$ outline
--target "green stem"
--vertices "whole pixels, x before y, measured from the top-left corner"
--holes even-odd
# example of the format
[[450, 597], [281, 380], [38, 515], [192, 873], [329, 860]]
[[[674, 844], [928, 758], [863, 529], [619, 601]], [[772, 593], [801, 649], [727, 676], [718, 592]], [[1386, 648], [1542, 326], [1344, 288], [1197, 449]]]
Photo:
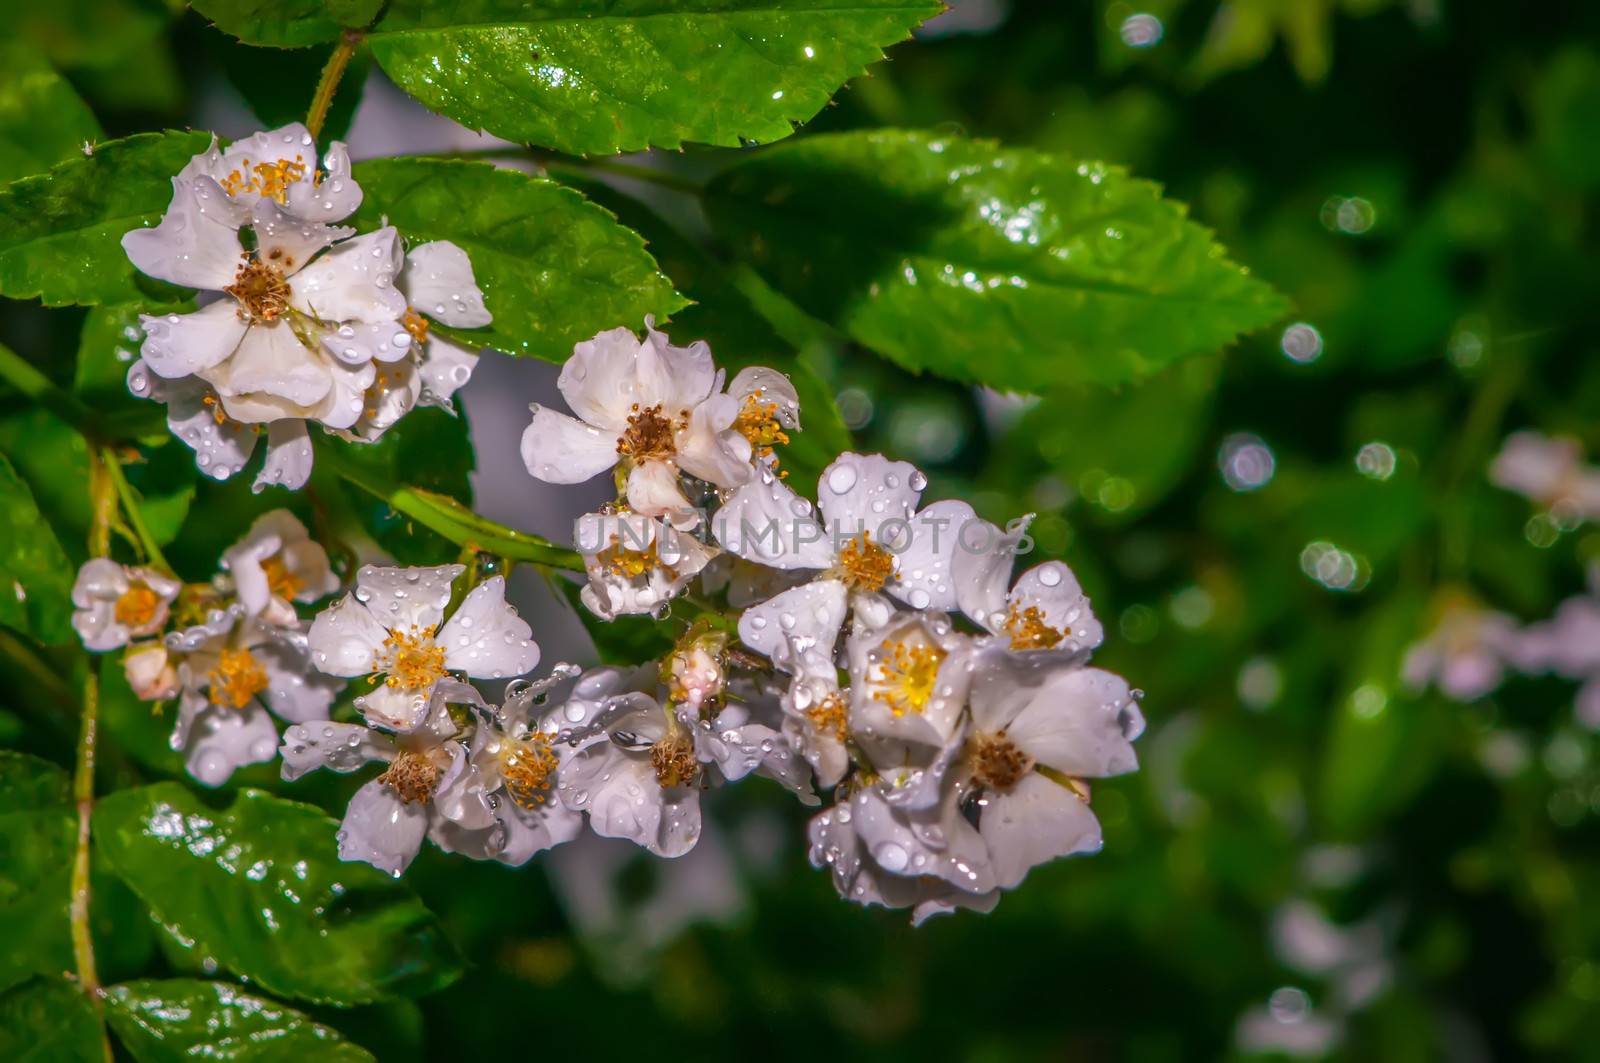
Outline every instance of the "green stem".
[[1441, 569], [1445, 577], [1458, 580], [1466, 570], [1471, 540], [1471, 517], [1470, 496], [1462, 494], [1465, 481], [1472, 470], [1482, 465], [1507, 408], [1517, 393], [1524, 366], [1520, 359], [1508, 358], [1492, 366], [1479, 385], [1467, 412], [1444, 484], [1444, 511], [1441, 521]]
[[30, 363], [0, 344], [0, 375], [26, 397], [44, 407], [85, 436], [91, 435], [94, 416], [79, 400], [59, 388]]
[[332, 444], [318, 447], [317, 462], [328, 464], [337, 475], [386, 503], [393, 509], [457, 544], [508, 559], [583, 572], [582, 558], [576, 551], [559, 546], [541, 537], [514, 529], [482, 517], [447, 495], [395, 483], [380, 473], [356, 466]]
[[102, 459], [129, 522], [148, 563], [169, 576], [174, 572], [150, 532], [142, 514], [142, 510], [125, 477], [120, 463], [110, 449], [102, 449]]
[[331, 55], [322, 72], [309, 109], [306, 125], [313, 139], [319, 139], [338, 86], [356, 50], [365, 36], [364, 31], [347, 29], [341, 36], [340, 42]]

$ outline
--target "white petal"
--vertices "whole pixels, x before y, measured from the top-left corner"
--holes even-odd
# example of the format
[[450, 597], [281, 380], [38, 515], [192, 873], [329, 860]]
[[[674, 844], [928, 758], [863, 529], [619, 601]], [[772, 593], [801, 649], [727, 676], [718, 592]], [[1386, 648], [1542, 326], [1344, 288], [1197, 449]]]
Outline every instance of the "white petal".
[[[302, 344], [285, 321], [252, 324], [243, 335], [232, 357], [217, 366], [195, 370], [225, 398], [237, 396], [250, 397], [253, 393], [278, 398], [301, 408], [313, 406], [328, 393], [333, 381], [326, 360]], [[226, 407], [230, 416], [241, 417], [242, 413], [231, 404]]]
[[301, 489], [308, 482], [313, 462], [312, 445], [304, 421], [285, 420], [271, 423], [268, 427], [268, 444], [266, 460], [253, 485], [253, 490], [258, 493], [270, 485], [282, 486], [292, 491]]
[[475, 328], [490, 325], [492, 316], [485, 307], [482, 293], [476, 284], [470, 260], [466, 252], [449, 241], [435, 241], [416, 246], [406, 255], [404, 271], [400, 279], [402, 289], [411, 306], [421, 313], [452, 327]]
[[284, 733], [281, 748], [282, 762], [281, 775], [287, 781], [293, 781], [319, 767], [326, 767], [339, 773], [348, 773], [373, 760], [387, 760], [393, 757], [393, 747], [374, 732], [359, 724], [339, 723], [323, 720], [290, 725]]
[[252, 226], [257, 238], [256, 256], [260, 261], [276, 268], [286, 275], [291, 275], [304, 268], [317, 253], [337, 241], [353, 235], [353, 228], [331, 226], [299, 219], [286, 212], [273, 200], [263, 197], [254, 204], [252, 212]]
[[739, 619], [738, 629], [741, 640], [748, 646], [772, 660], [776, 666], [787, 671], [795, 671], [801, 655], [814, 650], [831, 656], [848, 608], [848, 593], [843, 583], [831, 579], [819, 579], [784, 592], [767, 601], [746, 609]]
[[133, 230], [123, 236], [121, 245], [135, 267], [149, 276], [185, 287], [219, 291], [234, 280], [244, 251], [237, 235], [238, 221], [225, 193], [215, 182], [203, 177], [192, 180], [173, 179], [174, 195], [167, 212], [155, 228]]
[[256, 646], [253, 652], [267, 674], [269, 686], [258, 696], [278, 718], [293, 723], [326, 719], [336, 697], [345, 684], [314, 669], [305, 653], [285, 643], [273, 642]]
[[787, 375], [766, 367], [752, 366], [741, 369], [728, 386], [727, 391], [742, 407], [747, 399], [754, 399], [763, 405], [776, 404], [775, 415], [784, 427], [792, 430], [800, 428], [800, 410], [798, 393]]
[[1001, 631], [1011, 580], [1011, 573], [1017, 550], [1031, 518], [1025, 518], [1009, 533], [988, 522], [980, 520], [968, 525], [966, 534], [958, 540], [957, 549], [952, 561], [952, 573], [959, 609], [974, 622], [996, 632]]
[[564, 363], [558, 379], [558, 387], [572, 410], [584, 422], [618, 435], [625, 429], [632, 404], [650, 405], [638, 396], [635, 365], [641, 345], [637, 337], [627, 328], [617, 328], [596, 335], [593, 339], [576, 344], [572, 356]]
[[204, 785], [214, 787], [222, 785], [240, 767], [272, 760], [278, 749], [278, 735], [269, 715], [254, 702], [241, 711], [215, 709], [200, 713], [194, 722], [188, 741], [186, 767], [191, 776]]
[[626, 486], [627, 501], [630, 508], [643, 515], [665, 517], [685, 527], [694, 527], [698, 519], [696, 511], [683, 494], [676, 469], [667, 463], [653, 460], [638, 464], [629, 473]]
[[465, 751], [458, 742], [450, 742], [447, 747], [452, 762], [443, 774], [433, 798], [434, 808], [441, 816], [470, 830], [484, 829], [492, 825], [496, 819], [486, 797], [483, 782], [476, 769], [471, 765]]
[[688, 428], [679, 434], [677, 462], [683, 471], [718, 487], [729, 488], [745, 483], [754, 474], [751, 465], [752, 450], [750, 442], [739, 432], [731, 430], [730, 426], [738, 413], [737, 403], [727, 395], [714, 395], [692, 409]]
[[895, 552], [895, 574], [884, 589], [891, 595], [915, 609], [952, 610], [957, 604], [956, 584], [953, 573], [953, 561], [961, 546], [962, 531], [978, 519], [970, 504], [957, 500], [935, 502], [912, 517], [904, 535], [890, 546]]
[[233, 420], [218, 421], [213, 406], [206, 403], [205, 398], [217, 399], [211, 390], [195, 377], [168, 382], [151, 374], [141, 358], [130, 367], [128, 378], [130, 391], [134, 394], [166, 402], [168, 406], [167, 422], [170, 430], [196, 453], [197, 468], [216, 480], [225, 480], [239, 471], [248, 460], [256, 446], [256, 431]]
[[451, 597], [453, 581], [466, 569], [458, 564], [429, 567], [383, 567], [368, 565], [358, 571], [355, 595], [383, 625], [396, 629], [418, 628], [423, 629], [436, 628]]
[[558, 801], [548, 801], [536, 809], [527, 809], [508, 801], [503, 801], [500, 819], [506, 830], [505, 845], [496, 858], [510, 866], [520, 866], [528, 862], [534, 855], [574, 839], [581, 833], [583, 820], [582, 814], [571, 810]]
[[[299, 183], [308, 183], [316, 163], [316, 144], [303, 123], [293, 122], [272, 130], [260, 131], [233, 141], [218, 155], [213, 155], [208, 172], [219, 181], [231, 175], [245, 183], [259, 179], [254, 167], [279, 163], [299, 163], [306, 176]], [[244, 193], [240, 196], [249, 204], [254, 202], [255, 193]]]
[[521, 455], [530, 475], [549, 483], [567, 484], [583, 482], [615, 466], [618, 458], [616, 436], [571, 417], [536, 405], [532, 421], [521, 437]]
[[375, 780], [363, 785], [352, 798], [337, 836], [340, 860], [365, 862], [396, 877], [403, 873], [417, 854], [426, 833], [428, 820], [427, 807], [424, 803], [405, 803], [386, 785]]
[[539, 658], [539, 647], [531, 638], [531, 628], [505, 600], [505, 582], [503, 576], [494, 576], [475, 587], [467, 596], [439, 633], [438, 642], [445, 650], [446, 668], [465, 672], [473, 678], [497, 679], [524, 675], [533, 669]]
[[[1133, 701], [1126, 681], [1114, 674], [1093, 667], [1061, 670], [1030, 694], [1006, 729], [1010, 740], [1040, 763], [1072, 777], [1105, 777], [1136, 771], [1138, 760], [1131, 743], [1143, 729], [1143, 718]], [[973, 697], [974, 721], [983, 728], [981, 705], [986, 698], [985, 684], [980, 681]]]
[[423, 383], [423, 402], [447, 406], [453, 394], [468, 382], [479, 360], [477, 351], [463, 347], [439, 336], [430, 337], [418, 369]]
[[399, 238], [393, 226], [357, 236], [336, 245], [290, 279], [292, 306], [325, 322], [355, 321], [373, 323], [395, 321], [405, 312], [405, 301], [394, 283], [403, 260]]
[[428, 721], [433, 704], [431, 688], [418, 691], [408, 691], [379, 682], [366, 693], [354, 698], [354, 706], [368, 724], [397, 733], [411, 733]]
[[701, 826], [698, 788], [680, 785], [667, 790], [659, 786], [647, 755], [624, 753], [609, 741], [579, 751], [562, 768], [558, 788], [562, 801], [571, 809], [588, 813], [591, 829], [602, 836], [626, 838], [662, 857], [677, 857], [690, 850], [699, 837]]
[[238, 306], [230, 299], [220, 300], [192, 313], [154, 316], [140, 315], [146, 337], [141, 346], [141, 355], [149, 370], [169, 380], [184, 377], [215, 367], [235, 352], [249, 327], [237, 314]]
[[343, 142], [335, 141], [330, 146], [324, 158], [323, 166], [324, 174], [320, 183], [309, 178], [290, 185], [287, 190], [286, 205], [291, 213], [308, 220], [326, 222], [340, 221], [352, 214], [361, 204], [363, 196], [361, 188], [351, 176], [351, 167], [347, 149]]
[[763, 471], [748, 483], [738, 489], [717, 512], [712, 522], [715, 539], [730, 553], [766, 566], [783, 569], [824, 569], [834, 562], [834, 549], [808, 502], [769, 472]]
[[981, 837], [957, 808], [954, 793], [932, 817], [913, 817], [890, 806], [877, 785], [857, 791], [851, 798], [852, 824], [867, 853], [880, 868], [892, 874], [908, 876], [932, 875], [968, 892], [982, 893], [994, 887], [993, 872]]
[[915, 467], [907, 462], [891, 461], [880, 455], [863, 455], [845, 452], [825, 469], [818, 482], [818, 505], [830, 529], [841, 541], [866, 529], [879, 543], [884, 540], [883, 525], [889, 521], [908, 521], [915, 511], [925, 479]]
[[985, 794], [978, 827], [988, 847], [996, 887], [1009, 890], [1019, 885], [1032, 867], [1069, 854], [1098, 852], [1102, 845], [1101, 827], [1087, 804], [1071, 790], [1031, 771], [1008, 792]]
[[317, 668], [331, 675], [347, 677], [364, 676], [372, 673], [389, 632], [366, 605], [348, 594], [319, 614], [312, 622], [308, 637], [312, 658]]
[[398, 322], [386, 320], [374, 323], [347, 322], [323, 336], [322, 343], [325, 349], [342, 363], [360, 367], [372, 361], [388, 363], [397, 361], [410, 355], [414, 346], [413, 336]]
[[691, 410], [711, 394], [717, 373], [709, 347], [704, 341], [697, 341], [686, 347], [673, 347], [665, 334], [655, 329], [647, 321], [647, 337], [639, 347], [635, 370], [640, 404], [647, 405], [661, 404], [669, 417], [682, 410]]
[[[330, 391], [314, 409], [314, 418], [326, 428], [334, 430], [348, 429], [363, 421], [371, 407], [373, 391], [380, 387], [386, 390], [393, 388], [398, 396], [403, 396], [407, 405], [393, 417], [394, 421], [410, 409], [410, 400], [415, 392], [414, 374], [408, 361], [382, 367], [369, 363], [353, 366], [331, 359], [326, 362], [331, 382]], [[383, 384], [376, 383], [382, 376]]]
[[1010, 597], [1011, 609], [1022, 610], [1031, 607], [1038, 609], [1045, 623], [1063, 635], [1063, 640], [1054, 648], [1074, 652], [1091, 650], [1099, 646], [1103, 637], [1102, 626], [1092, 612], [1089, 601], [1069, 567], [1060, 561], [1049, 561], [1027, 570], [1019, 577]]

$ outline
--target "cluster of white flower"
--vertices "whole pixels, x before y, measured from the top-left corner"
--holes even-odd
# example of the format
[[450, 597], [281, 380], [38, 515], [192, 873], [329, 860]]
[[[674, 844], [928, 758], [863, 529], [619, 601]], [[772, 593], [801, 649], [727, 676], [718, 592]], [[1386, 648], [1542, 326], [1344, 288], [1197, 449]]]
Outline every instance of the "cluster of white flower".
[[[850, 901], [914, 909], [914, 919], [959, 908], [988, 909], [1040, 862], [1101, 847], [1087, 780], [1134, 771], [1143, 718], [1126, 682], [1087, 663], [1103, 632], [1068, 566], [1048, 561], [1011, 580], [1014, 558], [1030, 546], [1027, 517], [1000, 529], [959, 500], [920, 505], [927, 478], [909, 463], [845, 452], [821, 473], [815, 505], [788, 486], [778, 450], [799, 427], [798, 392], [781, 372], [752, 367], [727, 382], [704, 342], [677, 348], [647, 319], [645, 337], [617, 328], [577, 345], [558, 382], [575, 417], [535, 406], [520, 448], [531, 475], [553, 483], [577, 483], [613, 470], [617, 501], [578, 520], [574, 535], [588, 578], [580, 599], [599, 618], [668, 614], [677, 598], [694, 617], [661, 660], [629, 669], [556, 667], [538, 683], [525, 679], [540, 659], [530, 628], [506, 602], [504, 577], [462, 581], [466, 566], [360, 568], [348, 593], [306, 624], [293, 608], [339, 590], [325, 553], [286, 510], [266, 515], [224, 559], [225, 575], [198, 587], [98, 558], [82, 571], [78, 630], [95, 651], [128, 646], [127, 673], [141, 698], [182, 698], [175, 741], [201, 782], [220, 784], [238, 765], [270, 759], [277, 734], [262, 705], [292, 723], [281, 738], [282, 777], [387, 765], [355, 794], [338, 835], [339, 854], [400, 875], [427, 839], [444, 850], [516, 865], [589, 829], [675, 858], [701, 838], [701, 794], [750, 775], [766, 775], [814, 806], [819, 786], [834, 798], [809, 824], [810, 855]], [[447, 399], [476, 357], [433, 337], [412, 303], [453, 327], [489, 322], [465, 255], [449, 244], [423, 244], [403, 260], [393, 228], [359, 236], [328, 223], [349, 216], [361, 199], [338, 144], [314, 173], [301, 158], [313, 141], [296, 125], [198, 156], [175, 181], [174, 206], [157, 227], [128, 234], [127, 252], [150, 275], [227, 294], [192, 314], [145, 319], [147, 339], [129, 385], [172, 403], [170, 422], [215, 477], [236, 473], [254, 440], [241, 425], [269, 424], [268, 481], [299, 487], [309, 474], [308, 419], [353, 440], [372, 440], [418, 401]], [[509, 680], [500, 706], [487, 702], [472, 680]], [[170, 610], [202, 621], [158, 640]], [[346, 679], [368, 680], [347, 708], [335, 700]]]
[[1524, 496], [1537, 504], [1559, 529], [1569, 531], [1588, 521], [1600, 520], [1600, 469], [1585, 462], [1580, 441], [1569, 437], [1547, 437], [1534, 430], [1520, 430], [1509, 435], [1489, 467], [1489, 478], [1496, 485]]
[[418, 404], [449, 407], [450, 396], [469, 379], [478, 355], [430, 331], [430, 321], [458, 328], [483, 327], [491, 322], [466, 253], [444, 240], [421, 244], [406, 253], [393, 226], [362, 234], [341, 224], [363, 201], [343, 144], [334, 142], [318, 168], [314, 139], [298, 122], [198, 154], [173, 180], [173, 201], [157, 227], [128, 232], [122, 245], [134, 265], [150, 277], [201, 291], [199, 310], [142, 317], [146, 338], [127, 378], [133, 394], [167, 403], [170, 430], [195, 450], [200, 470], [222, 480], [240, 471], [253, 453], [261, 425], [267, 426], [267, 459], [254, 487], [277, 483], [296, 490], [306, 483], [313, 461], [307, 421], [354, 441], [372, 442]]
[[87, 649], [97, 652], [122, 650], [126, 677], [136, 696], [149, 702], [179, 701], [171, 747], [186, 753], [188, 771], [205, 785], [220, 786], [241, 766], [273, 760], [279, 740], [272, 714], [289, 722], [325, 718], [343, 683], [312, 669], [307, 647], [307, 625], [297, 617], [293, 602], [311, 603], [333, 592], [339, 584], [323, 548], [311, 540], [304, 526], [286, 510], [274, 510], [258, 518], [245, 537], [223, 555], [221, 572], [209, 583], [187, 584], [149, 568], [124, 566], [105, 558], [90, 559], [80, 570], [73, 591], [73, 624]]

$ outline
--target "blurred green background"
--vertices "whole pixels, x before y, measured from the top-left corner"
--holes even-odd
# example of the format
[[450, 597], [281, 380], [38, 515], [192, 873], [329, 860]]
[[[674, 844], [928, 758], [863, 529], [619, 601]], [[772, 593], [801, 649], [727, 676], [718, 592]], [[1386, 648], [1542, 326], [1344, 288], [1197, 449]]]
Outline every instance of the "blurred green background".
[[[1400, 683], [1400, 662], [1449, 597], [1466, 593], [1527, 623], [1550, 616], [1600, 557], [1600, 533], [1555, 528], [1525, 500], [1489, 485], [1484, 469], [1507, 432], [1528, 426], [1600, 446], [1600, 275], [1594, 191], [1600, 184], [1600, 8], [1587, 4], [1398, 0], [1151, 0], [1145, 3], [968, 1], [849, 88], [809, 128], [928, 127], [1120, 164], [1164, 185], [1248, 267], [1292, 298], [1292, 317], [1218, 357], [1194, 360], [1117, 394], [1095, 389], [1026, 402], [909, 375], [857, 348], [813, 350], [863, 451], [878, 448], [928, 469], [933, 497], [963, 494], [994, 520], [1035, 511], [1036, 558], [1063, 556], [1080, 575], [1108, 632], [1098, 659], [1146, 691], [1140, 773], [1095, 788], [1106, 851], [1039, 869], [989, 917], [958, 915], [912, 931], [904, 915], [845, 905], [805, 859], [802, 808], [759, 784], [714, 795], [715, 829], [692, 857], [673, 865], [604, 845], [571, 848], [516, 872], [425, 852], [409, 875], [474, 964], [457, 986], [417, 1003], [319, 1015], [387, 1058], [815, 1058], [1056, 1059], [1600, 1057], [1600, 800], [1594, 736], [1574, 720], [1572, 683], [1513, 676], [1492, 696], [1465, 706]], [[89, 51], [57, 8], [43, 37], [112, 133], [206, 121], [195, 101], [227, 76], [265, 124], [305, 109], [271, 87], [312, 85], [320, 55], [244, 51], [191, 15], [172, 23], [158, 4], [124, 3], [121, 48]], [[0, 339], [24, 353], [76, 346], [77, 317], [9, 307]], [[12, 417], [0, 450], [25, 454], [29, 430]], [[339, 783], [316, 783], [293, 796], [336, 801]], [[11, 716], [7, 744], [42, 743]]]

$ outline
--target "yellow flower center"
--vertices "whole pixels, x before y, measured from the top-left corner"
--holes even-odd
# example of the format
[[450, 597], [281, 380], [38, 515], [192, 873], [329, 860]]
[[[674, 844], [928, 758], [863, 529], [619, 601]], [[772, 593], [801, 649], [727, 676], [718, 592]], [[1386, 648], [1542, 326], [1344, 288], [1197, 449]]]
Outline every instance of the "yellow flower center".
[[1005, 616], [1003, 625], [1011, 640], [1010, 645], [1013, 650], [1049, 649], [1060, 643], [1065, 637], [1066, 633], [1046, 623], [1042, 610], [1036, 606], [1028, 606], [1020, 610], [1013, 604]]
[[830, 737], [839, 742], [845, 741], [848, 731], [848, 714], [844, 699], [837, 693], [830, 693], [821, 701], [802, 712], [817, 734]]
[[260, 162], [252, 165], [247, 157], [243, 158], [239, 167], [227, 174], [220, 182], [222, 188], [232, 196], [242, 192], [258, 194], [272, 199], [281, 205], [286, 202], [288, 187], [304, 179], [307, 171], [302, 155], [297, 154], [294, 160], [280, 159], [273, 162]]
[[387, 673], [386, 685], [392, 688], [414, 691], [426, 690], [445, 675], [445, 650], [433, 642], [434, 627], [418, 628], [414, 626], [406, 630], [394, 629], [385, 640], [378, 664], [378, 671]]
[[248, 649], [225, 648], [221, 651], [217, 667], [208, 673], [210, 702], [240, 711], [261, 691], [268, 687], [268, 678], [264, 670]]
[[437, 787], [439, 776], [439, 769], [429, 758], [420, 753], [402, 752], [382, 774], [378, 776], [377, 781], [390, 787], [404, 804], [423, 803], [431, 799]]
[[660, 404], [642, 408], [638, 403], [632, 405], [626, 428], [617, 445], [618, 454], [636, 463], [648, 460], [669, 460], [676, 455], [676, 432], [687, 425], [687, 413], [675, 420], [664, 415]]
[[773, 465], [777, 465], [773, 449], [775, 445], [788, 444], [790, 439], [778, 415], [780, 405], [775, 402], [763, 402], [759, 391], [746, 397], [741, 411], [732, 424], [732, 428], [744, 436], [751, 444], [757, 456]]
[[291, 290], [282, 270], [278, 266], [260, 261], [247, 252], [232, 284], [223, 289], [240, 303], [239, 316], [242, 320], [272, 322], [288, 310]]
[[683, 784], [693, 780], [699, 769], [691, 738], [681, 733], [671, 733], [650, 747], [650, 758], [659, 785], [664, 789]]
[[427, 342], [429, 330], [428, 320], [409, 305], [401, 319], [402, 326], [413, 338], [419, 347]]
[[290, 602], [305, 586], [304, 581], [289, 571], [286, 563], [281, 554], [275, 554], [264, 562], [262, 567], [272, 594]]
[[150, 624], [155, 618], [162, 604], [161, 596], [142, 582], [133, 582], [117, 600], [114, 607], [114, 617], [117, 623], [133, 628], [141, 628]]
[[550, 737], [542, 733], [536, 733], [521, 741], [506, 739], [501, 745], [499, 754], [501, 773], [507, 793], [518, 806], [532, 810], [544, 805], [549, 799], [558, 762], [557, 754], [551, 749]]
[[620, 536], [612, 535], [610, 546], [596, 554], [596, 559], [606, 571], [629, 580], [637, 579], [659, 568], [666, 572], [669, 578], [676, 577], [673, 568], [662, 563], [659, 557], [657, 543], [653, 540], [641, 550], [628, 549], [621, 544]]
[[892, 639], [885, 642], [880, 651], [878, 689], [873, 691], [872, 698], [887, 705], [894, 716], [902, 717], [909, 713], [921, 715], [932, 698], [936, 685], [940, 666], [947, 654], [939, 647], [927, 642], [913, 644], [904, 640]]
[[839, 550], [836, 567], [842, 580], [852, 589], [867, 592], [874, 592], [882, 588], [893, 573], [893, 555], [883, 547], [871, 541], [871, 532], [864, 531], [846, 542]]
[[1034, 761], [1008, 738], [1005, 730], [990, 734], [976, 734], [968, 742], [968, 755], [974, 779], [985, 787], [1003, 791], [1015, 786], [1034, 767]]

